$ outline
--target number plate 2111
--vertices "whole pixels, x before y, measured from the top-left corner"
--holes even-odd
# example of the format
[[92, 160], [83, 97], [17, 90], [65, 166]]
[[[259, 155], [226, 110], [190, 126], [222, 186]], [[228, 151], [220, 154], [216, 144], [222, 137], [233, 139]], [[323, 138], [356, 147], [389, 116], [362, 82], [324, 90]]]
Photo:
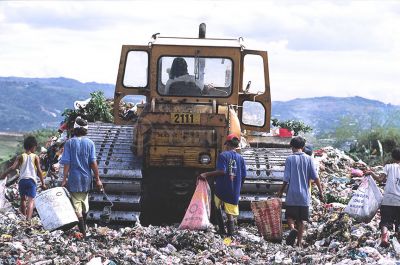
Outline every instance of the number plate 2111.
[[171, 113], [171, 123], [176, 124], [200, 124], [200, 113]]

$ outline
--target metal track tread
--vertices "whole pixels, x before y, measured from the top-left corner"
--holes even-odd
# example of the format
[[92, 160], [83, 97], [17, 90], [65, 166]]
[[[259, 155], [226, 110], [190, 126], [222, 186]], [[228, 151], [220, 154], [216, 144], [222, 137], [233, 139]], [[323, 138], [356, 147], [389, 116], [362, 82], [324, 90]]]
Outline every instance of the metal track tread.
[[[136, 212], [130, 211], [132, 212], [122, 211], [112, 211], [110, 218], [110, 223], [119, 223], [117, 224], [124, 223], [134, 223], [138, 221], [140, 216], [140, 212]], [[102, 211], [90, 210], [87, 219], [90, 221], [97, 221], [102, 220], [101, 216], [103, 213]]]
[[142, 163], [141, 159], [135, 156], [131, 150], [131, 146], [133, 142], [133, 133], [134, 127], [131, 125], [116, 125], [108, 123], [99, 123], [89, 123], [88, 136], [95, 144], [100, 177], [103, 183], [104, 189], [108, 197], [101, 193], [93, 192], [89, 195], [90, 209], [88, 216], [88, 220], [93, 221], [101, 221], [101, 216], [103, 212], [103, 207], [111, 205], [110, 200], [113, 204], [110, 220], [114, 223], [128, 222], [133, 223], [139, 220], [141, 200], [142, 170], [141, 172]]
[[[240, 205], [240, 213], [238, 220], [242, 222], [249, 222], [254, 220], [254, 218], [250, 206], [251, 201], [255, 201], [266, 200], [271, 197], [275, 197], [283, 182], [284, 167], [287, 156], [293, 152], [288, 148], [265, 148], [249, 147], [241, 150], [241, 154], [244, 159], [246, 164], [247, 176], [241, 190], [241, 195], [239, 203]], [[283, 204], [285, 200], [283, 197]]]

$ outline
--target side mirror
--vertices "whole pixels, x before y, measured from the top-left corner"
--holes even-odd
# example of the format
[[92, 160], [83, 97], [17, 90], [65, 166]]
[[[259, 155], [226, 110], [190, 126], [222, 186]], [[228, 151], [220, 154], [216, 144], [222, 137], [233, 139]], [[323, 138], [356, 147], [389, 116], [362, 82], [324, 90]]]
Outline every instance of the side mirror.
[[265, 124], [265, 111], [264, 107], [260, 102], [254, 101], [244, 101], [242, 107], [242, 123], [246, 125], [259, 127], [263, 127]]

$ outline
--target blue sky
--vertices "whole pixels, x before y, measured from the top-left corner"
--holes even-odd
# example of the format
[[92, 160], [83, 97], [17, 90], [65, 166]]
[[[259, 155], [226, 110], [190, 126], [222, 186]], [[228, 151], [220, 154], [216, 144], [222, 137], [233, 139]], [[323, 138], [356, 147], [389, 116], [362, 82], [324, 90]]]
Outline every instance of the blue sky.
[[331, 96], [360, 96], [385, 102], [400, 105], [400, 1], [164, 1], [0, 1], [0, 76], [43, 77], [55, 77], [62, 76], [76, 79], [83, 82], [115, 83], [121, 44], [147, 44], [152, 34], [158, 32], [166, 36], [183, 36], [196, 37], [199, 25], [202, 21], [207, 24], [207, 37], [243, 37], [249, 47], [269, 51], [271, 90], [273, 100], [287, 100], [300, 97]]

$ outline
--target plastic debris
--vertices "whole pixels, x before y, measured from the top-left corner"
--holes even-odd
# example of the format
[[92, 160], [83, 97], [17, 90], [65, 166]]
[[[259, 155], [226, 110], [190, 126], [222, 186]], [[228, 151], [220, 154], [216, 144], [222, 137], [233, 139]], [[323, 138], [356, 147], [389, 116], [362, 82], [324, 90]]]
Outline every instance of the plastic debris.
[[[93, 224], [88, 227], [87, 238], [79, 239], [76, 227], [68, 231], [57, 230], [52, 232], [46, 231], [37, 215], [32, 220], [31, 224], [26, 223], [18, 210], [19, 198], [16, 182], [6, 187], [5, 196], [13, 206], [0, 213], [0, 264], [88, 264], [92, 265], [141, 264], [329, 264], [333, 265], [344, 264], [348, 265], [381, 264], [400, 264], [399, 245], [391, 233], [391, 244], [387, 249], [379, 246], [380, 231], [378, 227], [380, 220], [379, 211], [369, 223], [359, 223], [344, 213], [343, 208], [347, 205], [337, 201], [340, 200], [349, 200], [361, 182], [361, 178], [350, 177], [351, 168], [366, 167], [362, 163], [355, 162], [341, 151], [328, 147], [317, 151], [316, 161], [320, 166], [320, 178], [326, 191], [338, 200], [322, 205], [316, 194], [312, 194], [313, 209], [304, 239], [304, 247], [300, 248], [288, 246], [284, 243], [274, 243], [266, 241], [261, 237], [255, 224], [239, 224], [237, 233], [233, 238], [225, 239], [216, 233], [216, 226], [204, 231], [178, 230], [178, 224], [170, 226], [151, 226], [145, 227], [138, 225], [127, 227], [104, 227]], [[378, 167], [371, 170], [378, 171], [382, 169]], [[335, 181], [339, 178], [347, 181]]]

